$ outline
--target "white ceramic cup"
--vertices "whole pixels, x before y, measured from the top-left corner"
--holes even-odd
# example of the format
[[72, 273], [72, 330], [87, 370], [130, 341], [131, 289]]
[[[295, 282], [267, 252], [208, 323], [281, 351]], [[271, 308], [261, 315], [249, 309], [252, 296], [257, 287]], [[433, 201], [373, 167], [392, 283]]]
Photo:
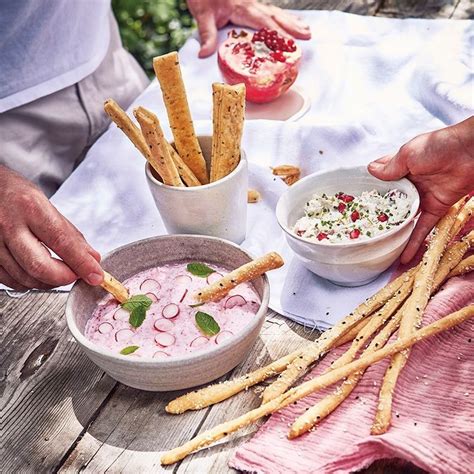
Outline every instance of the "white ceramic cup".
[[[245, 153], [242, 149], [240, 163], [230, 174], [215, 182], [201, 186], [191, 187], [176, 187], [163, 184], [153, 172], [148, 163], [145, 168], [148, 184], [165, 226], [169, 234], [194, 234], [207, 235], [226, 239], [238, 244], [246, 238], [248, 175], [247, 161]], [[198, 138], [209, 171], [210, 167], [212, 136], [199, 136]]]

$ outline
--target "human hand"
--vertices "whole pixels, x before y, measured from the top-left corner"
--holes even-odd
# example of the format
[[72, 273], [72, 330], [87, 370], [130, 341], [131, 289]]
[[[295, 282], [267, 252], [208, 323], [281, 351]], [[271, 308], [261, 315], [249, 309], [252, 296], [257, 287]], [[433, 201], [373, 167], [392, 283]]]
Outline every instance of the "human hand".
[[421, 199], [420, 209], [421, 213], [411, 238], [401, 257], [401, 263], [408, 263], [414, 256], [428, 234], [440, 219], [454, 203], [474, 189], [474, 116], [458, 124], [430, 133], [419, 135], [401, 147], [396, 155], [383, 157], [369, 164], [368, 170], [374, 176], [383, 180], [395, 180], [406, 177], [415, 184], [419, 192]]
[[[64, 217], [56, 209], [39, 189], [23, 177], [5, 167], [0, 165], [0, 282], [16, 290], [22, 291], [33, 288], [46, 289], [71, 283], [78, 278], [83, 278], [88, 284], [97, 285], [103, 281], [103, 272], [99, 263], [101, 257], [85, 240], [83, 235]], [[56, 253], [62, 260], [52, 257], [49, 249]]]
[[217, 30], [225, 26], [230, 22], [236, 25], [258, 29], [265, 27], [271, 30], [276, 30], [285, 36], [290, 35], [297, 39], [303, 39], [307, 40], [311, 38], [311, 33], [308, 25], [292, 14], [282, 9], [272, 5], [265, 5], [255, 0], [187, 0], [189, 10], [196, 20], [200, 36], [201, 46], [199, 57], [204, 58], [215, 52], [217, 48]]

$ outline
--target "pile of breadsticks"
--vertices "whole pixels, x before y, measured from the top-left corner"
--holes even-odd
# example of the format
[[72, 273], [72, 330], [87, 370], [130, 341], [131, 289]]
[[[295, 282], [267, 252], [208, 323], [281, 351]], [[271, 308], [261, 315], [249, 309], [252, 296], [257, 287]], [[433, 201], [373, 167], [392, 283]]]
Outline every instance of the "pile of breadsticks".
[[105, 111], [115, 123], [127, 136], [147, 160], [164, 184], [172, 186], [198, 186], [219, 180], [233, 171], [240, 161], [240, 150], [245, 110], [245, 84], [230, 85], [217, 83], [212, 85], [213, 93], [213, 124], [212, 147], [209, 170], [201, 149], [193, 124], [180, 67], [178, 54], [175, 52], [154, 58], [153, 65], [156, 76], [160, 84], [175, 145], [170, 144], [166, 139], [157, 116], [149, 110], [140, 106], [133, 110], [140, 129], [112, 98], [104, 102]]
[[[166, 407], [167, 412], [177, 414], [206, 407], [224, 400], [248, 388], [273, 376], [280, 374], [276, 380], [264, 390], [261, 406], [239, 417], [200, 434], [185, 444], [164, 454], [161, 459], [162, 464], [172, 464], [182, 459], [194, 451], [202, 448], [312, 393], [342, 381], [335, 391], [321, 400], [294, 421], [287, 436], [291, 439], [305, 433], [335, 410], [350, 394], [369, 366], [387, 357], [392, 357], [381, 386], [378, 407], [371, 434], [384, 433], [390, 427], [393, 388], [408, 357], [411, 346], [420, 341], [453, 327], [474, 316], [474, 305], [470, 305], [435, 322], [419, 329], [424, 311], [430, 298], [440, 287], [446, 279], [471, 271], [474, 267], [473, 257], [465, 257], [466, 252], [474, 246], [474, 230], [458, 241], [453, 240], [472, 216], [474, 208], [474, 199], [466, 197], [453, 206], [439, 222], [431, 235], [428, 247], [420, 263], [394, 280], [360, 305], [350, 314], [308, 346], [241, 377], [191, 392], [172, 401]], [[322, 374], [291, 388], [318, 360], [332, 349], [350, 341], [352, 346]], [[388, 340], [398, 330], [396, 342], [387, 344]]]

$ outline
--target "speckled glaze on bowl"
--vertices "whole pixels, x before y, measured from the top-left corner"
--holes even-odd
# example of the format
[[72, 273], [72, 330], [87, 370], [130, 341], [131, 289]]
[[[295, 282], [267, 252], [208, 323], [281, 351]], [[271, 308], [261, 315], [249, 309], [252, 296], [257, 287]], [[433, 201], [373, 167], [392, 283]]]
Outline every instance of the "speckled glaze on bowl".
[[[259, 335], [268, 308], [269, 292], [269, 283], [265, 275], [251, 282], [261, 299], [261, 305], [253, 321], [240, 333], [209, 350], [163, 360], [132, 358], [104, 350], [94, 344], [84, 336], [85, 325], [99, 300], [105, 295], [105, 291], [98, 287], [92, 287], [81, 281], [76, 282], [71, 291], [66, 304], [66, 319], [69, 330], [89, 358], [113, 378], [132, 387], [150, 391], [169, 391], [189, 388], [212, 381], [230, 371], [243, 360]], [[139, 272], [158, 265], [176, 261], [204, 261], [232, 269], [250, 261], [252, 257], [238, 246], [230, 242], [212, 237], [188, 235], [172, 235], [155, 237], [135, 242], [116, 249], [103, 258], [102, 266], [120, 280], [124, 280]]]
[[[341, 286], [361, 286], [373, 280], [390, 266], [399, 257], [406, 245], [413, 230], [419, 205], [419, 196], [416, 188], [407, 178], [396, 181], [381, 181], [371, 175], [365, 166], [359, 166], [311, 174], [294, 184], [280, 197], [276, 209], [276, 213], [279, 224], [285, 232], [288, 244], [306, 267], [312, 272]], [[363, 241], [353, 240], [348, 242], [332, 243], [323, 241], [311, 242], [294, 234], [292, 229], [298, 219], [303, 216], [305, 203], [315, 193], [333, 194], [340, 192], [356, 195], [374, 189], [385, 193], [394, 187], [406, 193], [411, 203], [410, 214], [402, 224], [381, 235]]]

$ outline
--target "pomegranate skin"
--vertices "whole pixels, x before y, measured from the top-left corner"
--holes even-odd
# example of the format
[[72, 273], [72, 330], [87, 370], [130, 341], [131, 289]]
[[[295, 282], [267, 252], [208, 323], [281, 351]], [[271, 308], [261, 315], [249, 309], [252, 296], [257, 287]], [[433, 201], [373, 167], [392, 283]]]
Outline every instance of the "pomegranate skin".
[[[287, 40], [267, 30], [262, 29], [254, 34], [244, 31], [238, 33], [233, 30], [229, 33], [227, 40], [222, 43], [218, 51], [218, 64], [225, 82], [231, 84], [245, 83], [246, 88], [246, 98], [249, 102], [258, 103], [266, 103], [275, 100], [288, 90], [296, 80], [301, 58], [301, 49], [291, 40]], [[262, 35], [270, 37], [268, 41], [261, 41]]]

